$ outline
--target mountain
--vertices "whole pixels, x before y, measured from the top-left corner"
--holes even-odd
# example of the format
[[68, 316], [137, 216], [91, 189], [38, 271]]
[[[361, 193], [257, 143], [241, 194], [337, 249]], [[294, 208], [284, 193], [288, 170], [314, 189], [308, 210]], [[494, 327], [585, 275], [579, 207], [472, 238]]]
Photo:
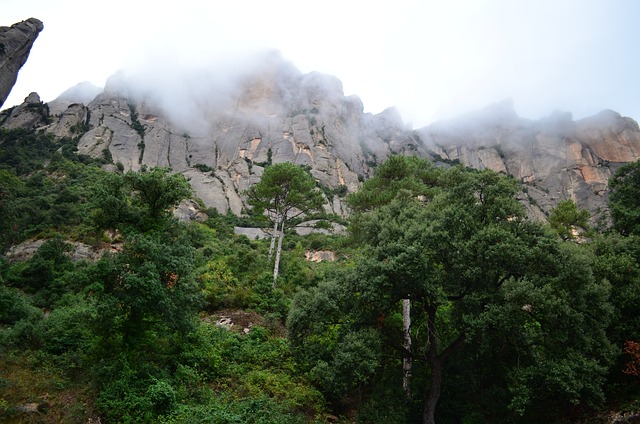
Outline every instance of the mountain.
[[29, 19], [15, 24], [10, 27], [0, 26], [0, 107], [4, 103], [15, 83], [20, 69], [25, 63], [28, 57], [34, 42], [44, 27], [42, 22], [34, 18]]
[[202, 71], [158, 80], [153, 86], [143, 76], [118, 73], [110, 78], [103, 90], [87, 103], [87, 90], [70, 90], [52, 103], [54, 112], [44, 107], [35, 93], [9, 114], [0, 114], [0, 126], [40, 128], [59, 137], [79, 137], [79, 153], [110, 158], [121, 169], [139, 169], [143, 166], [168, 166], [188, 177], [196, 193], [208, 207], [240, 215], [246, 207], [242, 192], [259, 179], [266, 164], [288, 161], [307, 167], [327, 194], [327, 211], [343, 215], [346, 211], [340, 194], [357, 190], [361, 181], [371, 176], [376, 166], [392, 154], [426, 156], [443, 165], [458, 162], [477, 169], [489, 168], [511, 174], [523, 183], [521, 199], [534, 219], [541, 219], [562, 199], [572, 199], [596, 216], [607, 208], [607, 180], [620, 164], [637, 160], [640, 155], [640, 130], [636, 122], [610, 110], [576, 122], [569, 113], [555, 112], [541, 120], [530, 120], [519, 117], [509, 100], [476, 112], [414, 130], [407, 127], [396, 110], [388, 109], [378, 114], [364, 113], [362, 101], [357, 96], [345, 96], [340, 81], [332, 76], [313, 72], [304, 75], [278, 53], [268, 52], [223, 77]]
[[540, 219], [561, 200], [570, 199], [596, 216], [606, 210], [608, 201], [607, 183], [609, 178], [621, 164], [636, 161], [640, 156], [640, 130], [636, 121], [609, 110], [605, 110], [594, 116], [574, 121], [570, 113], [555, 112], [545, 118], [536, 121], [520, 118], [516, 113], [510, 100], [487, 107], [483, 110], [447, 122], [439, 122], [417, 131], [421, 141], [432, 156], [449, 160], [458, 160], [465, 165], [479, 169], [487, 168], [511, 174], [523, 184], [523, 203], [527, 206], [530, 216]]

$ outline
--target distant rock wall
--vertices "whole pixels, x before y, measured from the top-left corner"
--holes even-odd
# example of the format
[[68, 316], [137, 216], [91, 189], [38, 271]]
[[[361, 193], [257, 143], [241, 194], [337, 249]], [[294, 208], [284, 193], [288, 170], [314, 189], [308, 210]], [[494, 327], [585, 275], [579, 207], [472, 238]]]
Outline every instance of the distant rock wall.
[[570, 199], [596, 216], [607, 209], [608, 198], [607, 185], [609, 178], [621, 164], [638, 160], [640, 156], [640, 130], [636, 122], [615, 112], [606, 110], [592, 117], [574, 121], [569, 113], [555, 113], [544, 119], [533, 121], [518, 117], [509, 101], [454, 120], [435, 124], [417, 131], [425, 147], [435, 157], [447, 161], [459, 161], [468, 166], [478, 169], [488, 168], [496, 171], [509, 173], [523, 183], [523, 203], [527, 206], [530, 216], [541, 219], [561, 200]]
[[[207, 207], [213, 207], [222, 213], [230, 212], [240, 215], [247, 206], [242, 192], [260, 179], [264, 166], [270, 163], [290, 162], [306, 167], [321, 185], [332, 191], [346, 185], [347, 191], [357, 190], [361, 180], [371, 174], [371, 164], [384, 159], [390, 154], [402, 152], [417, 144], [411, 133], [406, 131], [397, 112], [389, 111], [374, 116], [364, 113], [360, 98], [344, 96], [341, 82], [334, 77], [317, 73], [303, 75], [290, 64], [277, 57], [262, 67], [263, 72], [244, 79], [236, 89], [233, 101], [224, 109], [204, 106], [191, 116], [182, 116], [182, 124], [177, 124], [173, 115], [147, 98], [135, 95], [123, 74], [117, 74], [109, 80], [104, 91], [88, 104], [90, 130], [80, 139], [78, 152], [99, 157], [107, 148], [114, 161], [122, 164], [124, 168], [136, 170], [144, 166], [165, 166], [187, 175], [195, 191]], [[327, 211], [343, 215], [347, 212], [340, 196], [327, 196]], [[60, 116], [80, 116], [78, 109], [74, 113], [66, 112]], [[192, 127], [184, 127], [184, 121], [195, 123]]]
[[521, 201], [532, 218], [544, 220], [549, 211], [561, 200], [571, 199], [597, 217], [607, 209], [607, 181], [621, 164], [640, 158], [640, 130], [636, 122], [611, 111], [604, 111], [592, 117], [575, 121], [569, 113], [556, 112], [545, 118], [535, 121], [519, 117], [509, 101], [490, 106], [483, 110], [416, 130], [407, 129], [396, 109], [388, 109], [376, 115], [365, 113], [359, 97], [344, 95], [341, 82], [335, 77], [317, 73], [302, 74], [278, 55], [270, 55], [261, 63], [254, 63], [256, 71], [237, 78], [234, 87], [227, 87], [223, 97], [218, 91], [200, 93], [196, 102], [188, 105], [187, 99], [168, 105], [151, 92], [140, 91], [122, 72], [114, 75], [95, 98], [91, 86], [90, 101], [86, 106], [75, 97], [88, 90], [73, 89], [54, 101], [56, 113], [51, 114], [34, 93], [0, 121], [2, 128], [38, 128], [60, 137], [79, 137], [79, 152], [87, 155], [111, 157], [124, 170], [137, 170], [144, 166], [170, 167], [188, 177], [196, 194], [207, 207], [240, 215], [248, 208], [243, 192], [259, 180], [266, 165], [287, 161], [306, 167], [324, 190], [327, 211], [345, 216], [348, 212], [343, 201], [343, 194], [357, 190], [361, 182], [373, 175], [376, 166], [392, 154], [415, 155], [430, 158], [441, 165], [460, 163], [476, 169], [490, 169], [511, 174], [522, 183]]
[[0, 106], [2, 106], [16, 82], [19, 70], [26, 62], [34, 42], [44, 27], [42, 22], [34, 18], [29, 19], [15, 24], [10, 27], [0, 26]]

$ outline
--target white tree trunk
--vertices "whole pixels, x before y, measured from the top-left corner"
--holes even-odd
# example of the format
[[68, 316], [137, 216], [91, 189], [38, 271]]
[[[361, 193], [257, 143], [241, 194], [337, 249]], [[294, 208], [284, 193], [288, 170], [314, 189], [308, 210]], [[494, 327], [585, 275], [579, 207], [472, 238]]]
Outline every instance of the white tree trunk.
[[[410, 299], [402, 299], [402, 306], [403, 328], [403, 348], [410, 353], [411, 349], [411, 332], [410, 334], [411, 318], [410, 314], [411, 304]], [[403, 373], [402, 386], [404, 391], [409, 399], [411, 398], [411, 390], [410, 383], [411, 377], [412, 359], [406, 352], [403, 361]]]
[[277, 245], [276, 256], [274, 267], [274, 277], [272, 286], [275, 290], [276, 285], [276, 281], [278, 276], [280, 259], [282, 247], [282, 242], [284, 233], [285, 221], [284, 216], [281, 220], [278, 243]]
[[275, 245], [275, 239], [276, 241], [279, 225], [280, 216], [278, 215], [277, 215], [274, 221], [274, 226], [271, 239], [268, 257], [269, 261], [271, 260]]

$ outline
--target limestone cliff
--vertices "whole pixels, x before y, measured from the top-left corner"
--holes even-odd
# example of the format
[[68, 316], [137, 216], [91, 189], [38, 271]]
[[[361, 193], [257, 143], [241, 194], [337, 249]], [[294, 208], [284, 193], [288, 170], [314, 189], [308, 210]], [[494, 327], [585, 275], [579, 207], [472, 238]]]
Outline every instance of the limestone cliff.
[[518, 117], [510, 101], [508, 101], [488, 107], [484, 110], [450, 121], [437, 123], [417, 131], [426, 148], [434, 157], [449, 161], [459, 161], [464, 164], [479, 169], [487, 168], [511, 174], [523, 183], [523, 196], [531, 216], [542, 219], [560, 200], [571, 199], [596, 216], [607, 207], [607, 180], [622, 163], [634, 161], [640, 159], [640, 130], [636, 122], [611, 111], [604, 111], [595, 116], [575, 121], [569, 113], [556, 112], [541, 120], [533, 121]]
[[593, 117], [575, 121], [569, 113], [556, 112], [541, 120], [533, 121], [519, 117], [508, 101], [453, 120], [440, 122], [417, 130], [407, 128], [396, 110], [388, 109], [377, 115], [364, 113], [360, 98], [344, 95], [341, 82], [335, 77], [317, 73], [303, 74], [277, 54], [271, 52], [252, 64], [250, 72], [243, 72], [229, 84], [222, 86], [204, 80], [199, 82], [199, 91], [172, 88], [171, 95], [165, 98], [148, 89], [141, 89], [135, 78], [119, 73], [110, 78], [104, 90], [85, 104], [71, 94], [52, 101], [54, 114], [34, 94], [9, 114], [0, 115], [0, 126], [4, 128], [39, 128], [60, 137], [79, 137], [79, 153], [109, 157], [122, 168], [136, 170], [144, 166], [165, 166], [186, 175], [203, 203], [224, 213], [242, 214], [246, 207], [243, 191], [258, 181], [266, 164], [288, 161], [307, 167], [327, 194], [326, 211], [346, 214], [342, 194], [357, 189], [361, 181], [371, 176], [376, 165], [392, 154], [420, 155], [445, 164], [459, 162], [477, 169], [487, 168], [511, 174], [523, 183], [521, 198], [533, 218], [542, 219], [558, 201], [569, 198], [596, 215], [607, 208], [607, 180], [620, 164], [638, 159], [640, 155], [640, 130], [636, 122], [611, 111], [605, 111]]
[[34, 42], [43, 28], [42, 22], [34, 18], [29, 19], [15, 24], [10, 27], [0, 26], [0, 107], [4, 103], [15, 83], [20, 69], [26, 62]]
[[[307, 167], [328, 194], [327, 211], [345, 214], [341, 198], [329, 194], [344, 185], [348, 191], [356, 190], [360, 180], [371, 174], [371, 160], [382, 160], [389, 155], [417, 149], [417, 142], [411, 132], [405, 130], [397, 112], [390, 110], [378, 115], [364, 114], [360, 98], [344, 96], [341, 82], [333, 76], [314, 73], [304, 75], [278, 55], [271, 54], [255, 65], [260, 71], [243, 75], [230, 96], [216, 104], [212, 101], [202, 103], [200, 108], [186, 108], [177, 113], [153, 101], [153, 95], [140, 94], [123, 73], [116, 74], [107, 83], [105, 89], [88, 104], [83, 115], [81, 104], [74, 104], [57, 118], [57, 122], [46, 129], [61, 135], [66, 128], [81, 124], [84, 116], [89, 116], [88, 130], [79, 141], [79, 152], [100, 157], [107, 150], [116, 163], [121, 163], [125, 169], [137, 170], [144, 166], [167, 166], [186, 175], [198, 195], [208, 207], [241, 215], [245, 205], [242, 192], [258, 180], [266, 164], [288, 161]], [[210, 92], [208, 97], [215, 100], [218, 93]]]

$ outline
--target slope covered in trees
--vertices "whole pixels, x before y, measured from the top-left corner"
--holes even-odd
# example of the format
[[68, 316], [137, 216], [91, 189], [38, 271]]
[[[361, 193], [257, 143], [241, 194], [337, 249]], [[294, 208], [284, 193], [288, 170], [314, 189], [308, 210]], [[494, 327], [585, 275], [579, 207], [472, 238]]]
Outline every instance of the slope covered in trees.
[[[346, 198], [352, 211], [348, 236], [298, 235], [284, 224], [278, 196], [282, 183], [264, 181], [265, 190], [253, 189], [255, 213], [272, 208], [273, 221], [264, 225], [280, 233], [281, 263], [275, 288], [270, 240], [251, 240], [233, 233], [239, 218], [209, 209], [203, 222], [178, 222], [170, 211], [191, 194], [185, 178], [160, 167], [133, 172], [105, 172], [101, 167], [106, 162], [75, 154], [75, 140], [54, 138], [27, 131], [0, 132], [0, 241], [3, 251], [31, 239], [45, 240], [34, 254], [20, 260], [0, 259], [0, 420], [4, 422], [99, 422], [341, 423], [462, 423], [605, 422], [606, 410], [639, 415], [638, 344], [640, 337], [640, 243], [633, 224], [634, 168], [622, 168], [612, 182], [613, 228], [598, 231], [587, 227], [588, 217], [570, 201], [551, 212], [550, 226], [529, 222], [516, 198], [518, 183], [505, 175], [459, 167], [437, 167], [422, 158], [392, 156], [360, 190]], [[300, 192], [306, 196], [316, 191], [300, 168], [287, 164], [272, 168], [303, 179]], [[336, 261], [305, 261], [305, 252], [333, 251]], [[73, 252], [80, 244], [102, 253], [98, 259], [79, 259]], [[304, 213], [304, 201], [291, 207]]]

